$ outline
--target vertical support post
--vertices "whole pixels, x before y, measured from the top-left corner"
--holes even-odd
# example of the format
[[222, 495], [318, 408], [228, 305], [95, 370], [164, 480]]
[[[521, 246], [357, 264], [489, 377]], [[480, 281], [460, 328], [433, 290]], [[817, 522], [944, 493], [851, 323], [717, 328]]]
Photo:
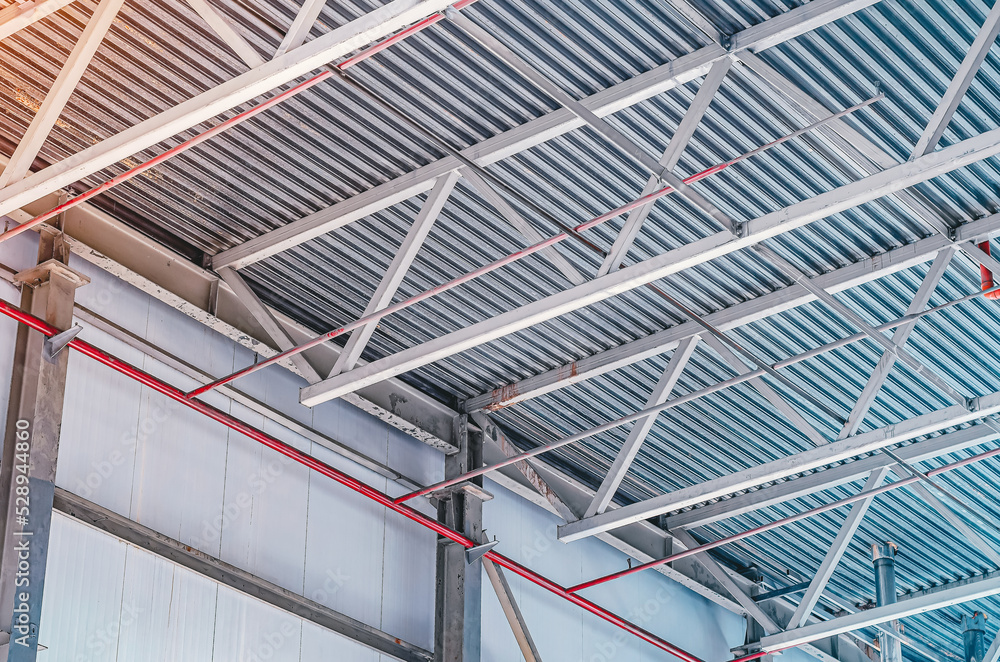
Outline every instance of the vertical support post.
[[[768, 634], [763, 624], [748, 612], [745, 616], [746, 624], [745, 647], [748, 651], [752, 649], [759, 650], [759, 643], [762, 637]], [[756, 568], [752, 568], [749, 575], [745, 575], [754, 582], [750, 589], [749, 594], [751, 599], [759, 595], [764, 592], [762, 584], [763, 578], [762, 574]], [[761, 662], [767, 662], [772, 658], [768, 655], [763, 657]]]
[[[895, 560], [896, 546], [890, 542], [874, 544], [872, 550], [873, 562], [875, 571], [876, 603], [878, 607], [895, 603], [897, 599], [895, 576]], [[879, 642], [881, 654], [881, 662], [902, 662], [901, 645], [899, 639], [880, 631], [879, 636]], [[898, 630], [897, 621], [891, 624], [892, 630]]]
[[974, 612], [971, 617], [963, 614], [961, 624], [962, 630], [965, 662], [983, 662], [985, 657], [986, 650], [984, 641], [985, 631], [985, 615], [979, 612]]
[[[0, 660], [34, 661], [37, 653], [39, 625], [50, 531], [68, 355], [66, 351], [56, 352], [56, 347], [41, 334], [21, 324], [18, 329], [7, 421], [0, 467], [0, 514], [3, 524], [0, 552], [0, 645]], [[17, 274], [16, 279], [23, 283], [21, 308], [66, 332], [72, 324], [75, 289], [90, 280], [67, 267], [69, 251], [59, 227], [44, 226], [39, 238], [38, 265]]]
[[[467, 565], [464, 547], [440, 537], [438, 542], [436, 567], [435, 640], [435, 662], [479, 662], [481, 655], [481, 624], [482, 568], [480, 560]], [[438, 520], [478, 543], [484, 542], [482, 530], [482, 476], [471, 480], [472, 485], [458, 484], [444, 494], [434, 495], [437, 500]], [[482, 434], [470, 434], [466, 414], [456, 418], [456, 438], [460, 451], [445, 458], [445, 478], [455, 477], [482, 465]]]

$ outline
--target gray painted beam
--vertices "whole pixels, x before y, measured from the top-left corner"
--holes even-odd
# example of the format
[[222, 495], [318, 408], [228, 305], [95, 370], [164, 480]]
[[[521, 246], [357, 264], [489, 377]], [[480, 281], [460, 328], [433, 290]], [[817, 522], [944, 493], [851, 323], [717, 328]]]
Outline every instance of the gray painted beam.
[[491, 560], [483, 558], [482, 562], [485, 569], [520, 649], [525, 662], [542, 662], [539, 654], [505, 576], [502, 569]]
[[119, 539], [283, 611], [342, 635], [391, 658], [408, 662], [428, 662], [433, 658], [431, 653], [247, 572], [64, 490], [56, 489], [55, 508], [62, 513]]
[[224, 16], [206, 0], [187, 0], [188, 3], [220, 38], [225, 43], [236, 53], [245, 64], [252, 68], [262, 65], [265, 61], [260, 55], [239, 33], [230, 20]]

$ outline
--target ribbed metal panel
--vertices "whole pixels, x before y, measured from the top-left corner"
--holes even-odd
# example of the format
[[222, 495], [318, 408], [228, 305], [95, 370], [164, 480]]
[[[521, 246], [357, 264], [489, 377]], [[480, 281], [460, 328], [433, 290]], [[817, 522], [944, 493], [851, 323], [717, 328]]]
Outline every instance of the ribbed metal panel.
[[[108, 197], [200, 251], [212, 255], [437, 160], [445, 153], [338, 82], [331, 81], [110, 192]], [[887, 0], [759, 55], [830, 109], [845, 108], [883, 90], [887, 99], [847, 121], [899, 160], [905, 160], [989, 9], [984, 1]], [[246, 69], [185, 3], [156, 2], [127, 4], [40, 155], [47, 163], [60, 160]], [[570, 94], [581, 99], [710, 43], [669, 4], [647, 0], [530, 3], [517, 0], [482, 0], [466, 12]], [[473, 145], [556, 109], [554, 103], [445, 22], [360, 65], [351, 71], [457, 148]], [[617, 497], [625, 504], [806, 449], [811, 445], [748, 383], [661, 414]], [[654, 293], [639, 289], [407, 374], [403, 378], [447, 402], [478, 394], [680, 323], [685, 319]], [[263, 299], [320, 332], [359, 317], [419, 210], [422, 195], [243, 270]], [[492, 173], [529, 195], [563, 223], [578, 223], [629, 200], [639, 192], [647, 176], [588, 129], [579, 129], [489, 167]], [[873, 595], [867, 545], [887, 538], [901, 544], [900, 587], [911, 591], [989, 567], [938, 515], [907, 491], [879, 498], [833, 580], [833, 592], [859, 604]], [[377, 359], [565, 289], [570, 283], [543, 257], [535, 256], [383, 320], [363, 356]], [[697, 188], [734, 219], [743, 222], [861, 177], [824, 139], [814, 136], [778, 148], [707, 180]], [[549, 441], [634, 411], [644, 403], [670, 356], [664, 355], [497, 412], [498, 421], [527, 444]], [[465, 181], [459, 183], [399, 290], [397, 301], [523, 247], [526, 242]], [[744, 66], [735, 65], [676, 169], [685, 176], [752, 149], [807, 123]], [[932, 232], [897, 202], [884, 198], [772, 240], [771, 245], [810, 274], [823, 273], [916, 241]], [[86, 0], [0, 43], [0, 136], [17, 141], [96, 3]], [[909, 349], [969, 397], [997, 390], [1000, 308], [977, 300], [935, 315], [917, 325]], [[752, 254], [738, 251], [657, 284], [700, 313], [712, 312], [784, 287], [787, 283]], [[817, 302], [732, 331], [733, 337], [769, 361], [777, 361], [857, 331]], [[754, 559], [774, 576], [810, 577], [844, 514], [839, 511], [752, 539], [725, 552], [741, 563]], [[881, 352], [865, 340], [786, 369], [783, 373], [846, 417]], [[951, 226], [995, 212], [999, 162], [993, 158], [917, 187]], [[608, 119], [651, 154], [660, 154], [699, 87], [697, 80], [649, 99]], [[672, 196], [656, 204], [626, 261], [634, 263], [719, 231], [713, 221]], [[941, 142], [951, 144], [1000, 125], [1000, 59], [993, 49]], [[862, 428], [875, 428], [950, 404], [910, 370], [896, 367]], [[298, 5], [280, 0], [213, 0], [263, 56], [272, 53]], [[874, 323], [903, 315], [927, 268], [923, 264], [837, 296]], [[598, 485], [628, 432], [622, 428], [552, 454], [554, 462], [587, 483]], [[692, 2], [727, 35], [789, 10], [799, 2], [696, 0]], [[951, 489], [990, 513], [1000, 513], [994, 488], [1000, 465], [990, 461], [944, 479]], [[907, 620], [907, 634], [946, 651], [958, 651], [957, 608]], [[709, 526], [697, 534], [711, 538], [851, 493], [857, 484]], [[736, 374], [710, 349], [701, 345], [674, 392], [685, 394]], [[933, 306], [977, 289], [979, 271], [959, 255], [932, 300]], [[329, 3], [314, 36], [370, 11], [374, 3]], [[567, 241], [557, 249], [589, 278], [602, 259], [580, 243]], [[773, 384], [830, 440], [840, 427], [780, 384]], [[166, 148], [164, 143], [88, 179], [91, 185]], [[623, 218], [588, 233], [593, 243], [610, 248]], [[550, 221], [513, 203], [544, 235], [558, 231]], [[1000, 600], [978, 607], [1000, 617]]]

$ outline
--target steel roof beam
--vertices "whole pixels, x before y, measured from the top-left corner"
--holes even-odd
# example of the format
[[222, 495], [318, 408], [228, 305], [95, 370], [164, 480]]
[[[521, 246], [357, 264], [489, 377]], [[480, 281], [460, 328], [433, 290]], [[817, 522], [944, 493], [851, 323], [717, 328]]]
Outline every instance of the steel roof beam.
[[308, 43], [175, 106], [120, 133], [0, 190], [0, 216], [5, 215], [43, 196], [66, 186], [136, 153], [155, 145], [269, 91], [323, 66], [336, 59], [443, 9], [449, 4], [449, 0], [393, 0], [387, 4]]
[[[666, 171], [673, 171], [724, 80], [732, 64], [732, 59], [724, 58], [713, 65], [680, 123], [668, 143], [659, 162]], [[618, 270], [625, 259], [655, 202], [650, 202], [631, 211], [597, 273], [600, 276]], [[641, 196], [647, 195], [663, 187], [655, 176], [650, 176], [642, 191]]]
[[911, 160], [929, 153], [935, 149], [948, 126], [961, 101], [971, 84], [1000, 32], [1000, 2], [995, 2], [987, 15], [985, 20], [923, 132], [919, 138], [910, 156]]
[[[450, 196], [459, 178], [458, 172], [451, 172], [440, 178], [422, 205], [417, 217], [412, 225], [365, 309], [363, 314], [367, 315], [388, 305], [392, 300]], [[378, 325], [376, 320], [352, 332], [330, 375], [336, 375], [346, 370], [354, 368]]]
[[[605, 511], [613, 498], [656, 420], [657, 415], [651, 415], [636, 421], [585, 513], [584, 518]], [[647, 400], [645, 407], [652, 407], [666, 402], [687, 365], [697, 346], [699, 336], [693, 336], [682, 341], [671, 357], [668, 364]]]
[[[831, 545], [814, 575], [803, 597], [788, 623], [786, 628], [791, 629], [803, 626], [811, 616], [838, 564], [848, 547], [867, 512], [874, 500], [873, 496], [853, 504]], [[888, 475], [891, 468], [887, 466], [873, 470], [862, 489], [868, 491], [879, 487]]]
[[[886, 380], [898, 357], [893, 353], [885, 350], [858, 398], [838, 438], [845, 438], [856, 433]], [[925, 308], [950, 263], [955, 251], [952, 246], [943, 250], [938, 254], [924, 278], [909, 306], [906, 314], [918, 313]], [[917, 324], [917, 320], [897, 327], [891, 339], [892, 343], [901, 347], [908, 341], [910, 335]]]
[[736, 237], [724, 230], [632, 266], [547, 297], [376, 361], [302, 390], [300, 401], [309, 406], [354, 392], [358, 389], [404, 373], [606, 299], [624, 292], [805, 226], [827, 217], [990, 157], [1000, 152], [1000, 129], [995, 129], [925, 156], [839, 187], [747, 222], [741, 235]]
[[[809, 474], [673, 515], [666, 517], [665, 524], [668, 529], [696, 527], [816, 493], [855, 481], [882, 467], [890, 467], [895, 461], [886, 456], [878, 454]], [[981, 444], [997, 438], [998, 433], [986, 425], [977, 425], [966, 429], [945, 434], [900, 448], [895, 451], [897, 455], [912, 464]]]
[[728, 496], [735, 493], [822, 467], [944, 429], [974, 421], [1000, 412], [1000, 391], [972, 400], [970, 408], [955, 405], [908, 419], [902, 422], [784, 457], [722, 477], [691, 486], [566, 525], [560, 530], [560, 539], [568, 542], [617, 528], [622, 525]]
[[60, 71], [46, 94], [44, 99], [0, 176], [0, 188], [22, 179], [30, 170], [33, 162], [59, 117], [124, 2], [124, 0], [102, 0], [91, 16]]
[[826, 621], [764, 637], [761, 641], [762, 651], [774, 651], [795, 647], [827, 637], [852, 631], [950, 606], [991, 596], [1000, 593], [1000, 577], [989, 576], [984, 578], [937, 592], [923, 595]]
[[[456, 159], [449, 156], [288, 224], [219, 254], [213, 260], [213, 266], [245, 266], [332, 231], [428, 190], [439, 176], [463, 165]], [[707, 74], [718, 61], [729, 58], [730, 51], [717, 44], [712, 44], [581, 100], [581, 105], [599, 117], [610, 115]], [[732, 52], [757, 52], [791, 39], [876, 3], [879, 0], [814, 0], [741, 32], [732, 39]], [[486, 140], [463, 151], [464, 155], [481, 166], [486, 166], [583, 126], [584, 122], [567, 109], [560, 109]]]
[[207, 0], [187, 0], [188, 4], [193, 8], [225, 44], [246, 64], [252, 69], [263, 64], [264, 60], [260, 55], [239, 33], [230, 21], [210, 4]]
[[4, 39], [26, 27], [73, 2], [75, 0], [35, 0], [23, 3], [11, 5], [0, 11], [0, 40]]

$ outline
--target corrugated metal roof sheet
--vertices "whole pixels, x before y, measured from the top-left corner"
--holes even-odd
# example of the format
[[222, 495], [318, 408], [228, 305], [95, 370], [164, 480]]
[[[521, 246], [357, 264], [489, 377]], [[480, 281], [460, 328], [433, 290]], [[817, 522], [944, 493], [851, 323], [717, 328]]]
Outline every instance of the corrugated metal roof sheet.
[[[107, 196], [210, 256], [443, 157], [443, 151], [334, 81], [309, 92], [114, 190]], [[844, 108], [883, 90], [887, 99], [847, 121], [899, 160], [905, 160], [989, 8], [981, 1], [887, 0], [759, 55], [828, 108]], [[42, 159], [55, 162], [246, 69], [185, 3], [128, 3], [42, 152]], [[710, 43], [668, 3], [639, 0], [529, 3], [516, 0], [482, 0], [466, 12], [572, 96], [588, 96]], [[554, 110], [554, 104], [449, 24], [442, 23], [354, 68], [353, 73], [459, 149], [477, 143]], [[747, 383], [662, 414], [618, 493], [619, 502], [639, 500], [808, 448], [810, 443]], [[638, 289], [404, 375], [405, 379], [447, 402], [471, 396], [679, 324], [685, 318], [647, 289]], [[319, 331], [359, 317], [422, 204], [421, 195], [243, 270], [264, 300]], [[525, 192], [565, 223], [582, 221], [637, 196], [647, 176], [588, 129], [578, 129], [489, 167], [492, 173]], [[890, 537], [901, 545], [900, 587], [914, 590], [989, 567], [989, 563], [908, 491], [880, 497], [833, 580], [835, 592], [858, 604], [873, 595], [867, 544]], [[387, 355], [567, 288], [565, 276], [537, 255], [383, 320], [364, 355], [368, 360]], [[746, 221], [860, 177], [823, 137], [813, 136], [784, 145], [713, 177], [698, 188], [736, 221]], [[634, 411], [644, 402], [669, 358], [663, 355], [502, 410], [495, 416], [526, 443], [547, 441]], [[680, 162], [677, 173], [689, 175], [788, 133], [807, 122], [743, 66], [734, 66]], [[526, 245], [523, 239], [466, 182], [460, 182], [399, 290], [400, 300]], [[932, 232], [897, 202], [883, 198], [774, 239], [772, 246], [811, 274], [820, 274], [915, 241]], [[0, 44], [0, 133], [14, 141], [22, 133], [95, 4], [84, 0]], [[970, 397], [998, 389], [998, 308], [975, 300], [920, 322], [909, 348]], [[703, 314], [782, 288], [786, 282], [749, 252], [736, 252], [657, 284]], [[726, 551], [736, 562], [766, 564], [768, 572], [809, 578], [844, 515], [838, 511], [750, 539]], [[739, 328], [732, 337], [774, 362], [856, 331], [817, 302]], [[782, 371], [845, 416], [880, 354], [864, 340]], [[952, 226], [996, 211], [999, 161], [992, 158], [917, 187]], [[651, 154], [660, 154], [699, 87], [694, 81], [649, 99], [608, 119]], [[629, 255], [629, 263], [646, 259], [717, 231], [715, 224], [682, 200], [671, 197], [656, 204]], [[994, 46], [941, 143], [954, 143], [1000, 124], [1000, 54]], [[261, 54], [273, 52], [298, 6], [283, 0], [212, 0]], [[862, 429], [878, 427], [950, 404], [909, 370], [897, 366]], [[896, 273], [837, 296], [874, 322], [903, 315], [927, 265]], [[628, 430], [621, 428], [554, 453], [553, 461], [585, 482], [599, 484]], [[801, 3], [722, 0], [692, 2], [726, 35], [787, 11]], [[943, 479], [954, 490], [995, 516], [1000, 507], [994, 488], [1000, 464], [991, 461]], [[711, 539], [858, 490], [855, 484], [705, 527], [697, 533]], [[968, 605], [906, 620], [908, 634], [942, 649], [958, 651], [957, 615]], [[731, 376], [733, 370], [703, 344], [675, 389], [681, 395]], [[936, 305], [977, 288], [979, 274], [965, 258], [956, 258], [931, 303]], [[312, 34], [319, 34], [373, 9], [374, 3], [329, 3]], [[556, 249], [589, 278], [601, 259], [577, 242]], [[774, 384], [830, 439], [839, 427], [780, 384]], [[95, 183], [184, 139], [180, 136], [86, 180]], [[620, 218], [587, 234], [599, 246], [609, 248], [624, 220]], [[544, 235], [557, 231], [549, 221], [512, 202]], [[1000, 601], [986, 601], [976, 607], [1000, 616]]]

